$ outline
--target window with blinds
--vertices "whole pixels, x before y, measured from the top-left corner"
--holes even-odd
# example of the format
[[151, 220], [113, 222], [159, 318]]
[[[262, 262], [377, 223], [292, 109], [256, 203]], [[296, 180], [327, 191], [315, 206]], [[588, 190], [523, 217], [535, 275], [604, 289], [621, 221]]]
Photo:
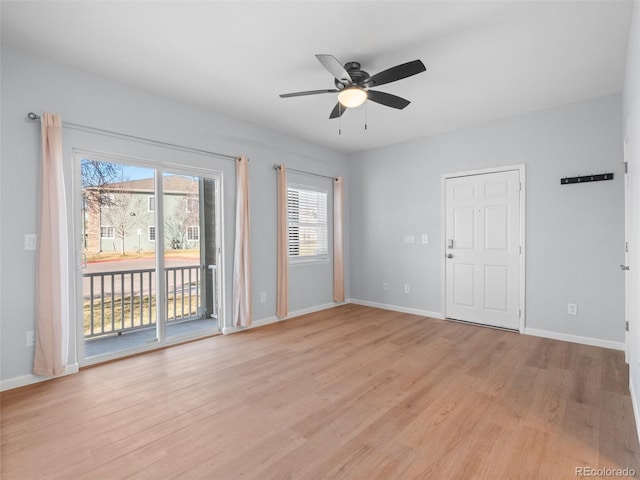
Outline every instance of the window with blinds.
[[289, 257], [293, 259], [326, 259], [328, 255], [327, 224], [327, 191], [312, 190], [307, 187], [291, 186], [287, 188]]

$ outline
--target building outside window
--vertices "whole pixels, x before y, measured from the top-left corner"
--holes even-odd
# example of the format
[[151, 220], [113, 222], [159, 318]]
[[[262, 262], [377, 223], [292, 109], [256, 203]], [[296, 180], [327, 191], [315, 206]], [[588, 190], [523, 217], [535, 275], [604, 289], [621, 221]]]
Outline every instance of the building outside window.
[[[117, 170], [112, 181], [83, 187], [83, 207], [85, 248], [88, 254], [95, 254], [100, 252], [149, 251], [156, 249], [155, 213], [156, 207], [155, 180], [152, 176], [130, 180], [119, 180], [124, 174]], [[195, 248], [200, 240], [199, 228], [187, 228], [200, 226], [199, 211], [199, 183], [189, 176], [177, 175], [165, 175], [164, 180], [163, 210], [165, 238], [164, 247], [171, 250]], [[98, 165], [112, 165], [104, 162]]]

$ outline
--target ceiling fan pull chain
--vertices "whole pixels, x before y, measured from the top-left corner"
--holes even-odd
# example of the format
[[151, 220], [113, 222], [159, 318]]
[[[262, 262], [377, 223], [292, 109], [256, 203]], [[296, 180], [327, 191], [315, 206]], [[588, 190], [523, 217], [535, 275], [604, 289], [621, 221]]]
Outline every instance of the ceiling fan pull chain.
[[367, 130], [368, 124], [367, 125], [368, 119], [368, 112], [367, 105], [366, 100], [364, 105], [365, 107], [365, 117], [364, 130]]
[[342, 114], [341, 109], [342, 111], [342, 105], [339, 103], [339, 122], [339, 135], [341, 135], [341, 122]]

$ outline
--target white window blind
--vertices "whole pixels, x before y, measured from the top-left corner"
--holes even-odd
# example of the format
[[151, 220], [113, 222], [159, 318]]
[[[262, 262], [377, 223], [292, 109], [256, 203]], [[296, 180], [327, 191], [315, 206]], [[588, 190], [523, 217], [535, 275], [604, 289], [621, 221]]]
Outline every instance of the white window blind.
[[287, 188], [288, 217], [289, 258], [327, 258], [328, 254], [327, 225], [327, 192], [314, 190], [303, 187], [293, 186]]

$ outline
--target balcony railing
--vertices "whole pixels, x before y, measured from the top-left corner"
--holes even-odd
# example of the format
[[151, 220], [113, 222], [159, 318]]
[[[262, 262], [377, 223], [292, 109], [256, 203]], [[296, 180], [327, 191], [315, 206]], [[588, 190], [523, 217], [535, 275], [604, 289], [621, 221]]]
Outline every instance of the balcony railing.
[[[96, 272], [83, 274], [84, 310], [84, 337], [89, 338], [110, 334], [117, 334], [155, 326], [156, 320], [155, 269], [139, 269], [137, 270]], [[167, 322], [181, 322], [205, 317], [206, 310], [215, 312], [216, 273], [215, 266], [204, 269], [198, 265], [165, 267], [165, 295], [166, 301], [164, 306]], [[212, 271], [208, 286], [212, 289], [213, 305], [207, 310], [203, 304], [203, 290], [202, 273]]]

